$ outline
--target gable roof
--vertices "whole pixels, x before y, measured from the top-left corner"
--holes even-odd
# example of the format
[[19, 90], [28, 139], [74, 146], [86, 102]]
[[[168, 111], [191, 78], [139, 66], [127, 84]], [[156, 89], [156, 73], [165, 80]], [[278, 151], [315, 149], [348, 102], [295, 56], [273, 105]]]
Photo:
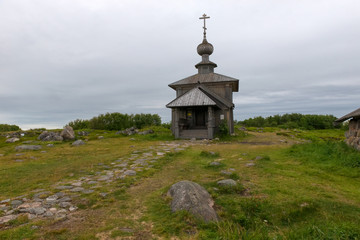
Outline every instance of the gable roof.
[[342, 122], [347, 120], [351, 118], [358, 117], [360, 117], [360, 108], [359, 108], [354, 111], [347, 114], [342, 117], [337, 119], [337, 120], [334, 121], [336, 122]]
[[230, 82], [234, 83], [233, 91], [238, 92], [238, 84], [239, 80], [234, 78], [219, 74], [215, 73], [209, 73], [205, 74], [196, 74], [178, 81], [169, 84], [169, 87], [176, 89], [176, 86], [192, 84], [201, 83], [207, 83], [226, 82]]
[[182, 95], [177, 98], [165, 106], [169, 108], [176, 107], [180, 107], [201, 106], [212, 106], [217, 104], [197, 87], [196, 87]]
[[213, 92], [203, 85], [202, 84], [198, 84], [197, 86], [178, 97], [165, 106], [169, 108], [179, 107], [202, 106], [217, 106], [220, 108], [230, 108], [234, 106], [231, 102], [221, 97]]

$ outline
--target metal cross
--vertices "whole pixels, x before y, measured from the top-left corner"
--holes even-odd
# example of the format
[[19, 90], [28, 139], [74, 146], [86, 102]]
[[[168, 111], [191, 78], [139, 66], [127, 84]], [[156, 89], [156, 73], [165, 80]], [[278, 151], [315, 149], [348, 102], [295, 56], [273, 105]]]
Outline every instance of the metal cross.
[[210, 18], [210, 16], [208, 16], [205, 14], [203, 14], [202, 17], [198, 18], [201, 19], [205, 20], [204, 21], [204, 25], [203, 30], [204, 28], [204, 34], [203, 32], [204, 36], [204, 39], [206, 39], [206, 29], [207, 31], [206, 24], [206, 19]]

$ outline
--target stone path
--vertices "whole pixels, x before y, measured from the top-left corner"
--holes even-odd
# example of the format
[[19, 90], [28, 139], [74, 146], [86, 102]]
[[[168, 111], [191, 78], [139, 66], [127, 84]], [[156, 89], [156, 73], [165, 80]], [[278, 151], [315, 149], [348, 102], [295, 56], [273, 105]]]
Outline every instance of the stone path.
[[[0, 227], [6, 223], [19, 217], [25, 215], [30, 219], [40, 219], [63, 220], [67, 218], [69, 214], [78, 210], [75, 202], [86, 199], [90, 195], [105, 199], [113, 188], [112, 184], [115, 182], [118, 183], [129, 177], [135, 176], [140, 172], [146, 171], [154, 167], [154, 164], [168, 153], [173, 152], [178, 152], [184, 150], [191, 145], [208, 142], [204, 141], [191, 142], [185, 141], [180, 141], [176, 142], [163, 142], [158, 145], [149, 147], [145, 149], [133, 151], [129, 156], [116, 159], [109, 165], [100, 162], [96, 167], [98, 171], [93, 175], [87, 175], [75, 180], [66, 180], [58, 182], [52, 186], [51, 190], [37, 189], [25, 195], [11, 199], [7, 199], [0, 201], [0, 210], [5, 213], [0, 218]], [[109, 192], [104, 192], [99, 189], [109, 189]]]

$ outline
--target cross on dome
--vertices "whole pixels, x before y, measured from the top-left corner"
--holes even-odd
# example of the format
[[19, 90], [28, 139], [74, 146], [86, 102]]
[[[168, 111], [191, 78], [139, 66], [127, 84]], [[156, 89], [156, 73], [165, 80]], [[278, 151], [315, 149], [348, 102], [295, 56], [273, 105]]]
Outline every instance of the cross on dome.
[[204, 26], [203, 27], [204, 31], [203, 35], [204, 33], [204, 39], [206, 39], [206, 29], [207, 31], [206, 24], [206, 19], [209, 19], [210, 17], [211, 16], [207, 16], [205, 13], [198, 19], [203, 19], [204, 21]]

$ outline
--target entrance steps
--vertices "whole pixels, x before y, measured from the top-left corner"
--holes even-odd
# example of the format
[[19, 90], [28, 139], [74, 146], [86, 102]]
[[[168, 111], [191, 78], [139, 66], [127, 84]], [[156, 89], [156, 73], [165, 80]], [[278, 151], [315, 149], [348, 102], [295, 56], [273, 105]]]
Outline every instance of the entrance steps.
[[181, 130], [180, 133], [180, 138], [183, 139], [189, 139], [193, 138], [200, 139], [207, 139], [208, 137], [208, 130], [206, 129], [191, 129], [187, 130]]

